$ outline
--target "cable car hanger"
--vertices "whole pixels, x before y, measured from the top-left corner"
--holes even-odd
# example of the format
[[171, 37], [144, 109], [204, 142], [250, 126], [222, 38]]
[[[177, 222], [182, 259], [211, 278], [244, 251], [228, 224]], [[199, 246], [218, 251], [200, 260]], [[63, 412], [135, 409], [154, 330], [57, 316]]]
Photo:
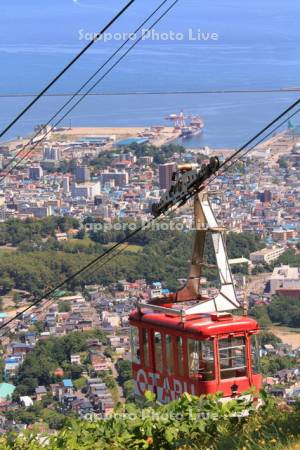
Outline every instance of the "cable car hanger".
[[[194, 196], [194, 221], [196, 230], [189, 276], [186, 285], [177, 291], [163, 298], [155, 299], [150, 303], [138, 302], [138, 309], [148, 308], [173, 315], [178, 315], [183, 318], [189, 315], [204, 313], [220, 313], [237, 309], [241, 307], [236, 294], [225, 245], [224, 236], [225, 228], [219, 226], [212, 209], [209, 199], [209, 192], [204, 192], [203, 182], [216, 173], [220, 165], [218, 157], [211, 157], [209, 164], [203, 166], [199, 169], [193, 165], [178, 166], [178, 170], [172, 174], [171, 188], [162, 197], [159, 203], [152, 205], [152, 214], [157, 217], [171, 209], [176, 205], [183, 206], [190, 197]], [[220, 290], [216, 297], [210, 298], [206, 296], [202, 288], [206, 280], [203, 275], [203, 268], [206, 264], [203, 259], [206, 239], [209, 232], [212, 236], [213, 248], [221, 286]], [[195, 302], [196, 304], [188, 307], [184, 305], [179, 310], [166, 304], [173, 303]]]

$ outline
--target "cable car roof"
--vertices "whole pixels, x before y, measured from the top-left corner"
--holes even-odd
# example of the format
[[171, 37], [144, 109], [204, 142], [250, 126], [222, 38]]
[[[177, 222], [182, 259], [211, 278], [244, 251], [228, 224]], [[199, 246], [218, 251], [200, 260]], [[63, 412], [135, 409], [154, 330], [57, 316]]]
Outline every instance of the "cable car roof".
[[181, 317], [169, 315], [169, 314], [148, 310], [140, 312], [137, 310], [130, 315], [131, 324], [139, 322], [151, 325], [155, 328], [156, 326], [182, 332], [183, 331], [189, 333], [202, 335], [200, 337], [207, 338], [222, 334], [226, 334], [250, 331], [255, 332], [259, 330], [259, 326], [255, 320], [246, 316], [237, 316], [229, 314], [224, 316], [222, 316], [215, 314], [197, 314], [185, 317], [184, 322]]

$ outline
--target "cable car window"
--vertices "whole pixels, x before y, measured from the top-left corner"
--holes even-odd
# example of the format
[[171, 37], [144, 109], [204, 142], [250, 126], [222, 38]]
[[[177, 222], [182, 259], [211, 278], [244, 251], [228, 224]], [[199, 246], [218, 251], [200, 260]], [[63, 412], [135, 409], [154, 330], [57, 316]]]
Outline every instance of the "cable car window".
[[188, 342], [189, 368], [189, 372], [190, 376], [198, 379], [204, 381], [212, 380], [215, 378], [214, 367], [214, 361], [213, 342], [212, 340], [206, 341], [195, 340], [189, 339]]
[[167, 370], [169, 374], [173, 374], [174, 372], [174, 355], [172, 343], [173, 342], [172, 337], [171, 335], [167, 335], [165, 336], [166, 348], [166, 356], [167, 366]]
[[162, 352], [162, 336], [160, 332], [154, 332], [155, 353], [155, 364], [156, 370], [161, 371], [162, 371], [162, 365], [163, 367], [162, 360], [163, 362], [162, 357], [163, 357]]
[[149, 346], [148, 333], [147, 329], [142, 328], [143, 343], [143, 347], [144, 361], [144, 365], [147, 367], [149, 367]]
[[181, 376], [185, 375], [184, 374], [184, 370], [183, 351], [183, 340], [181, 336], [177, 336], [176, 339], [176, 351], [178, 366], [178, 374]]
[[137, 327], [131, 327], [131, 343], [132, 361], [133, 363], [140, 364], [140, 356], [139, 337], [139, 331]]
[[260, 365], [259, 350], [257, 337], [256, 335], [252, 335], [251, 338], [251, 354], [252, 366], [252, 370], [254, 374], [259, 374], [260, 372]]
[[245, 349], [245, 339], [242, 335], [237, 337], [230, 337], [223, 339], [219, 339], [219, 351], [220, 367], [221, 379], [226, 379], [230, 378], [246, 376], [247, 374], [246, 360]]

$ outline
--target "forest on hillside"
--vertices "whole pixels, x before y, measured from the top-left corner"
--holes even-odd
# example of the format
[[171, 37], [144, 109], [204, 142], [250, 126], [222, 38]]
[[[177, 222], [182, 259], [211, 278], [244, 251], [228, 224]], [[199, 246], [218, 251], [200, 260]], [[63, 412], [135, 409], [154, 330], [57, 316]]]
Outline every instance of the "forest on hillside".
[[[46, 289], [61, 281], [101, 254], [112, 245], [125, 237], [127, 233], [126, 227], [119, 231], [103, 231], [91, 232], [90, 236], [79, 230], [79, 222], [66, 218], [47, 219], [36, 222], [32, 221], [21, 222], [14, 220], [0, 225], [0, 243], [10, 243], [15, 246], [14, 251], [2, 251], [0, 262], [0, 294], [4, 295], [13, 288], [25, 290], [35, 295], [41, 294]], [[193, 231], [155, 231], [142, 231], [129, 240], [129, 244], [136, 247], [134, 252], [129, 247], [115, 258], [95, 272], [92, 271], [78, 277], [67, 287], [71, 290], [90, 283], [99, 283], [106, 286], [122, 279], [133, 280], [144, 277], [148, 282], [162, 281], [166, 287], [172, 290], [178, 288], [178, 279], [186, 277], [190, 261], [193, 241]], [[229, 233], [227, 237], [227, 243], [229, 257], [234, 258], [242, 255], [246, 257], [252, 252], [261, 247], [260, 239], [255, 234], [243, 233], [239, 234]], [[55, 237], [55, 231], [66, 231], [71, 227], [78, 227], [78, 238], [60, 242]], [[206, 274], [211, 281], [216, 281], [217, 275], [215, 269], [209, 269]], [[208, 262], [213, 263], [212, 248], [208, 244], [206, 254]]]

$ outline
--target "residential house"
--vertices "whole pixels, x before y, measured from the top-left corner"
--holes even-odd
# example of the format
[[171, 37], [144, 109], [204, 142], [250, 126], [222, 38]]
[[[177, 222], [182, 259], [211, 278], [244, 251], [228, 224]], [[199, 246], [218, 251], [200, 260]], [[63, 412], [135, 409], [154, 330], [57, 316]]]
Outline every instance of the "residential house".
[[292, 369], [282, 369], [275, 374], [276, 378], [278, 378], [279, 382], [288, 382], [292, 380], [295, 376], [295, 371]]
[[27, 396], [21, 396], [20, 399], [20, 403], [26, 408], [31, 407], [29, 406], [33, 406], [33, 401], [31, 397]]
[[4, 382], [0, 383], [0, 400], [1, 402], [10, 401], [13, 393], [15, 391], [16, 387], [14, 385], [7, 383]]
[[63, 392], [63, 388], [61, 383], [58, 383], [54, 384], [50, 384], [50, 388], [52, 397], [57, 400], [60, 400], [62, 398]]
[[112, 329], [120, 327], [120, 323], [121, 324], [119, 315], [105, 311], [103, 312], [102, 313], [102, 324], [103, 328], [110, 329]]
[[22, 362], [22, 357], [18, 356], [14, 356], [13, 358], [12, 356], [5, 359], [4, 360], [4, 378], [7, 380], [9, 380], [14, 377], [18, 369]]
[[104, 349], [103, 348], [102, 343], [98, 340], [100, 339], [89, 339], [87, 342], [87, 347], [89, 351], [100, 352]]
[[104, 416], [108, 416], [112, 414], [114, 410], [114, 401], [111, 399], [106, 399], [101, 401], [101, 411]]
[[45, 386], [37, 386], [39, 387], [35, 388], [36, 399], [37, 401], [41, 401], [43, 397], [45, 397], [47, 394], [47, 390]]
[[95, 372], [108, 371], [110, 367], [111, 364], [109, 360], [103, 354], [99, 354], [91, 353], [90, 356], [90, 360], [92, 367]]
[[62, 379], [63, 390], [64, 394], [73, 394], [74, 392], [74, 387], [71, 379], [64, 379], [63, 381]]
[[12, 345], [12, 352], [14, 355], [17, 354], [23, 354], [25, 355], [30, 352], [33, 348], [33, 346], [28, 344], [22, 343], [16, 343]]
[[33, 332], [29, 332], [24, 335], [25, 344], [27, 344], [33, 346], [36, 344], [37, 338], [37, 333]]
[[108, 337], [108, 341], [111, 348], [114, 349], [115, 349], [121, 345], [121, 340], [120, 336], [110, 335]]
[[67, 241], [68, 239], [67, 233], [56, 232], [55, 235], [56, 239], [59, 241]]
[[93, 329], [93, 324], [92, 320], [84, 320], [77, 323], [77, 329], [83, 332], [86, 331], [92, 331]]
[[78, 398], [72, 402], [71, 405], [71, 409], [76, 412], [83, 418], [88, 414], [94, 413], [93, 412], [93, 406], [89, 400], [82, 398]]
[[72, 354], [70, 357], [71, 364], [76, 364], [80, 365], [81, 363], [81, 359], [80, 354]]
[[64, 409], [70, 410], [72, 406], [72, 403], [77, 400], [77, 396], [73, 394], [71, 394], [65, 393], [62, 399], [62, 404], [63, 402]]

